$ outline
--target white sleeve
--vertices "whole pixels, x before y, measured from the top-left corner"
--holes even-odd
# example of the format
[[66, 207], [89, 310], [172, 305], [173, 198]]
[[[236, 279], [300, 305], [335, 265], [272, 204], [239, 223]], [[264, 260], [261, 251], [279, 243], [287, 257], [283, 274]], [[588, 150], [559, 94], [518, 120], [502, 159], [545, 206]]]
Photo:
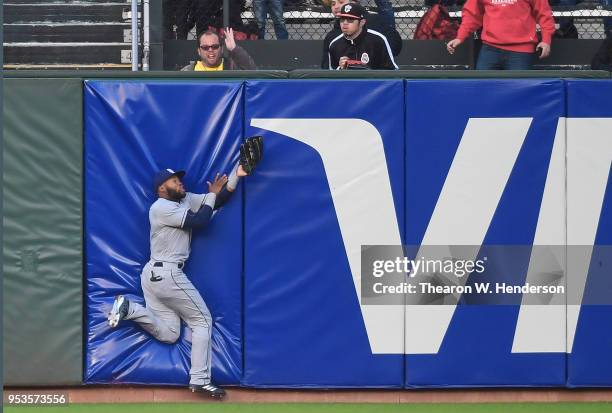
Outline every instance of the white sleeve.
[[152, 210], [151, 218], [153, 219], [152, 225], [155, 223], [172, 227], [182, 228], [188, 211], [187, 207], [178, 203], [170, 202], [156, 205]]
[[190, 210], [194, 212], [194, 213], [198, 211], [204, 203], [206, 198], [207, 194], [198, 194], [187, 192], [185, 200], [187, 205], [188, 205]]
[[206, 194], [204, 198], [204, 204], [208, 206], [213, 209], [215, 208], [216, 197], [217, 195], [216, 194], [211, 192], [211, 193]]
[[239, 161], [234, 167], [231, 172], [228, 179], [227, 186], [228, 190], [233, 191], [235, 190], [238, 184], [240, 177], [237, 176], [237, 170], [239, 166]]

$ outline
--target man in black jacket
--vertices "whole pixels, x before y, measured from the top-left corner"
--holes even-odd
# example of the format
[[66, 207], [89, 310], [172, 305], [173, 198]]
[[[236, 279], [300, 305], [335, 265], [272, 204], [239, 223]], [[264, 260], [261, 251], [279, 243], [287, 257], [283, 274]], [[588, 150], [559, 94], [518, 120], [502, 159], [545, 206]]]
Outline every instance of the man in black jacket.
[[384, 35], [366, 27], [366, 11], [360, 4], [350, 3], [343, 6], [337, 15], [342, 33], [331, 40], [328, 51], [329, 69], [397, 69], [390, 46]]
[[[388, 25], [382, 17], [376, 14], [367, 13], [366, 19], [368, 28], [378, 32], [382, 34], [386, 37], [391, 49], [393, 56], [397, 57], [400, 54], [402, 46], [402, 40], [400, 34], [395, 28]], [[328, 32], [324, 40], [321, 67], [323, 69], [329, 69], [328, 53], [329, 45], [332, 40], [342, 33], [338, 19], [335, 19], [332, 30]], [[343, 5], [350, 2], [355, 3], [359, 3], [359, 1], [341, 0], [331, 0], [330, 4], [332, 14], [337, 15]]]

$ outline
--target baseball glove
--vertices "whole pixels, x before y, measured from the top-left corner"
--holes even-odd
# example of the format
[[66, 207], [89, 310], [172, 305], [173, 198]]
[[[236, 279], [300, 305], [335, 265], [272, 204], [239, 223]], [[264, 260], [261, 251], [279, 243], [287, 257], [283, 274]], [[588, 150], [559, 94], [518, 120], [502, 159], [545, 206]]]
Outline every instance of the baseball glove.
[[240, 147], [240, 164], [245, 172], [250, 175], [257, 165], [261, 160], [263, 156], [263, 136], [254, 136], [246, 139], [246, 140]]

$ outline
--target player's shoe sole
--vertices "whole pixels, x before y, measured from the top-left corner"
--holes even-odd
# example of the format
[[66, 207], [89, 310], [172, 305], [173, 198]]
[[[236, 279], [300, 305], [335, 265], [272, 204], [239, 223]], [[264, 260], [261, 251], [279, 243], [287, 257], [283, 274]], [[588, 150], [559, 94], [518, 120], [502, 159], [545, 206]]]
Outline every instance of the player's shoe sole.
[[108, 323], [111, 328], [115, 328], [121, 320], [126, 316], [127, 312], [127, 299], [122, 295], [118, 295], [115, 299], [112, 309], [108, 317]]

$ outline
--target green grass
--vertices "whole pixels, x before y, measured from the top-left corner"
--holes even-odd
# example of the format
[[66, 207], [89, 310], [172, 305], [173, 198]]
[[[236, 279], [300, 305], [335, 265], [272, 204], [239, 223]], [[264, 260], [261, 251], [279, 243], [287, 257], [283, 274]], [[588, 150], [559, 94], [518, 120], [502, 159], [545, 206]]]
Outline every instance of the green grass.
[[504, 413], [597, 413], [601, 412], [608, 413], [612, 412], [612, 403], [506, 403], [452, 404], [308, 404], [268, 404], [237, 404], [218, 402], [220, 403], [200, 403], [177, 404], [172, 403], [144, 404], [74, 404], [66, 406], [40, 407], [20, 406], [14, 407], [4, 406], [4, 411], [8, 413], [25, 413], [33, 411], [48, 413], [104, 413], [108, 412], [119, 413], [160, 413], [164, 412], [181, 413], [240, 413], [244, 412], [253, 413], [303, 413], [310, 412], [333, 413], [483, 413], [487, 412]]

